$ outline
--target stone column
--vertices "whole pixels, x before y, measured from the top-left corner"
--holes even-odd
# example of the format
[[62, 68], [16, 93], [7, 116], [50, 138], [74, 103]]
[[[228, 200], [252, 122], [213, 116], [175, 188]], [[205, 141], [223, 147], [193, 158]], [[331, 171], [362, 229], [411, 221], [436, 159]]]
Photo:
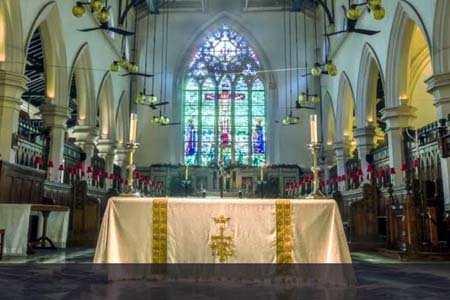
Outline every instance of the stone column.
[[[348, 140], [347, 140], [339, 142], [335, 142], [333, 148], [335, 152], [337, 170], [338, 176], [346, 175], [346, 162], [349, 156], [349, 153], [350, 145]], [[340, 191], [345, 192], [347, 189], [345, 182], [339, 182], [339, 189]]]
[[388, 140], [389, 152], [389, 166], [395, 168], [397, 172], [392, 178], [393, 180], [392, 185], [397, 186], [404, 184], [403, 182], [401, 168], [402, 164], [406, 162], [405, 156], [405, 152], [403, 138], [403, 129], [409, 127], [410, 122], [415, 116], [416, 109], [407, 105], [407, 99], [402, 99], [402, 104], [396, 107], [386, 108], [383, 113], [382, 119], [386, 124], [386, 131]]
[[[450, 73], [446, 74], [441, 74], [433, 76], [426, 81], [428, 85], [428, 92], [434, 95], [434, 104], [436, 108], [437, 112], [437, 119], [448, 119], [450, 112]], [[445, 210], [450, 212], [450, 158], [441, 158], [441, 169], [442, 177], [443, 189], [445, 204]]]
[[83, 126], [76, 126], [73, 131], [73, 136], [75, 136], [76, 140], [75, 144], [79, 146], [83, 151], [87, 155], [85, 160], [83, 163], [86, 172], [87, 167], [92, 165], [92, 158], [94, 155], [97, 141], [99, 133], [99, 129], [97, 127]]
[[[113, 173], [114, 162], [115, 156], [115, 148], [116, 146], [114, 141], [107, 139], [99, 139], [97, 143], [97, 147], [99, 156], [103, 158], [105, 161], [105, 171], [109, 174]], [[108, 189], [112, 187], [109, 184], [105, 184], [105, 188]], [[105, 183], [109, 182], [105, 181]]]
[[371, 127], [358, 128], [354, 129], [354, 136], [357, 142], [357, 148], [358, 154], [361, 164], [361, 168], [366, 179], [366, 175], [368, 163], [366, 159], [367, 155], [369, 155], [374, 147], [375, 128], [370, 126]]
[[22, 95], [27, 89], [26, 85], [29, 80], [23, 75], [0, 70], [0, 147], [0, 160], [2, 160], [14, 163], [16, 159], [16, 152], [12, 145], [13, 135], [17, 134], [19, 119], [19, 115]]
[[[43, 119], [45, 125], [50, 128], [49, 160], [52, 160], [57, 167], [63, 160], [64, 156], [64, 146], [66, 131], [66, 123], [70, 116], [70, 109], [67, 107], [58, 106], [50, 103], [45, 103], [41, 108], [42, 115]], [[58, 180], [58, 172], [52, 172], [52, 176], [51, 180]]]
[[128, 151], [123, 144], [116, 144], [116, 148], [115, 152], [114, 163], [121, 167], [121, 175], [123, 178], [127, 178], [127, 173], [128, 155]]

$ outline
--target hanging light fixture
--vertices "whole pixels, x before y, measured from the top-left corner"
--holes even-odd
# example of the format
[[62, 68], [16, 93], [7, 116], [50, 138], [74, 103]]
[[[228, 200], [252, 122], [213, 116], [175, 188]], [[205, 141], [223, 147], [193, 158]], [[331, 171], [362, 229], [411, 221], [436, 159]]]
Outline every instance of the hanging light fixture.
[[366, 2], [368, 3], [367, 4], [370, 9], [375, 9], [375, 7], [380, 6], [381, 6], [382, 0], [370, 0]]
[[108, 23], [110, 19], [109, 9], [105, 6], [106, 7], [100, 8], [102, 9], [97, 12], [96, 16], [99, 22], [102, 24]]
[[93, 12], [97, 12], [101, 10], [103, 8], [104, 4], [102, 0], [92, 0], [90, 3], [90, 7], [92, 11]]
[[118, 72], [120, 68], [119, 62], [117, 61], [113, 61], [113, 62], [110, 67], [111, 72]]
[[109, 14], [106, 8], [106, 5], [100, 0], [93, 0], [90, 2], [77, 1], [75, 5], [72, 9], [72, 14], [76, 17], [80, 17], [84, 16], [86, 11], [85, 6], [89, 6], [91, 10], [93, 13], [97, 13], [97, 17], [99, 18], [99, 13], [101, 18], [106, 18], [106, 16], [104, 13], [100, 14], [104, 9], [106, 9], [106, 13], [108, 16], [108, 21], [109, 19]]
[[329, 75], [334, 77], [335, 76], [339, 73], [338, 72], [336, 65], [331, 61], [333, 60], [328, 60], [326, 65], [325, 66], [326, 70]]
[[84, 6], [81, 2], [76, 2], [76, 4], [72, 9], [72, 13], [74, 16], [79, 18], [83, 16], [86, 12], [86, 10]]
[[[309, 85], [308, 74], [306, 73], [308, 69], [308, 58], [307, 51], [308, 47], [307, 34], [307, 28], [306, 17], [304, 13], [303, 18], [303, 29], [305, 49], [304, 56], [304, 66], [305, 74], [301, 77], [305, 78], [305, 91], [300, 94], [296, 104], [296, 108], [300, 109], [304, 108], [312, 110], [316, 108], [305, 106], [309, 103], [315, 104], [320, 102], [319, 96], [315, 94], [309, 94]], [[315, 63], [313, 68], [311, 70], [311, 75], [314, 77], [320, 77], [323, 72], [320, 63]], [[298, 43], [296, 42], [296, 50], [298, 54]], [[296, 41], [297, 40], [298, 33], [296, 29]], [[301, 76], [297, 76], [297, 79]], [[299, 68], [297, 66], [297, 71]], [[299, 82], [298, 85], [299, 90]]]
[[[285, 78], [285, 89], [287, 94], [289, 87], [289, 101], [290, 111], [288, 115], [288, 96], [285, 97], [286, 115], [283, 119], [281, 123], [282, 125], [287, 126], [296, 125], [300, 124], [300, 118], [293, 115], [292, 109], [293, 105], [293, 101], [292, 78], [293, 61], [292, 56], [292, 44], [291, 19], [291, 15], [286, 6], [283, 15], [283, 24], [284, 40]], [[286, 18], [286, 13], [289, 13], [289, 19]], [[289, 46], [289, 64], [288, 61], [288, 48]], [[287, 31], [287, 22], [289, 25], [289, 31]], [[297, 73], [298, 71], [298, 59], [297, 61]], [[287, 36], [289, 36], [289, 41], [287, 40]], [[297, 55], [298, 58], [298, 52]]]
[[385, 16], [386, 12], [385, 13], [385, 8], [380, 5], [375, 5], [373, 9], [371, 9], [374, 19], [378, 20], [382, 20]]
[[[361, 16], [364, 10], [365, 9], [367, 9], [372, 15], [375, 20], [381, 20], [385, 17], [386, 13], [385, 9], [382, 5], [382, 0], [367, 0], [369, 1], [357, 4], [351, 4], [349, 8], [348, 8], [346, 12], [346, 16], [349, 20], [353, 21], [357, 21]], [[360, 9], [361, 6], [365, 6], [365, 8], [364, 9]]]
[[312, 67], [311, 72], [312, 76], [316, 77], [320, 77], [320, 76], [322, 73], [321, 65], [319, 63], [315, 63], [313, 69]]
[[355, 21], [359, 19], [362, 14], [362, 10], [360, 9], [359, 8], [356, 4], [353, 4], [347, 9], [346, 16], [349, 20]]

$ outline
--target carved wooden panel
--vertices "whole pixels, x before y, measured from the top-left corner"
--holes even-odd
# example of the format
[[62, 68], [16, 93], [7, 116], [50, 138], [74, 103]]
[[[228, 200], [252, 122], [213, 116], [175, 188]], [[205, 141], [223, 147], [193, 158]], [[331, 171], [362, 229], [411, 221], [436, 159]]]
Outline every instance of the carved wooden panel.
[[45, 172], [36, 169], [9, 163], [4, 161], [0, 161], [0, 203], [41, 203], [43, 194], [43, 188], [45, 177]]

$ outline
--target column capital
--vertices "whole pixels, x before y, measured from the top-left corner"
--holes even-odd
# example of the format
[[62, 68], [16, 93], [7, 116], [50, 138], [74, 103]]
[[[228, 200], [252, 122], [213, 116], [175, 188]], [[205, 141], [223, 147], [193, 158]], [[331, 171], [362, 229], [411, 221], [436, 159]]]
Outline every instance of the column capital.
[[437, 90], [443, 88], [449, 88], [450, 86], [450, 73], [444, 73], [442, 74], [437, 74], [432, 76], [425, 81], [428, 87], [427, 91], [430, 93], [434, 93]]
[[57, 128], [66, 129], [66, 123], [67, 121], [70, 117], [70, 109], [67, 107], [60, 106], [50, 103], [45, 103], [45, 104], [41, 106], [41, 110], [44, 122], [47, 126], [54, 128]]
[[340, 157], [344, 157], [348, 156], [350, 148], [350, 144], [349, 141], [345, 140], [347, 141], [339, 141], [334, 143], [333, 145], [333, 149], [335, 152], [336, 158]]
[[115, 163], [121, 167], [122, 167], [127, 163], [128, 159], [128, 150], [122, 145], [124, 144], [116, 144], [115, 157], [114, 162], [115, 160]]
[[375, 127], [369, 126], [368, 127], [358, 128], [354, 128], [353, 133], [354, 137], [357, 143], [357, 147], [373, 147], [374, 143], [375, 131]]
[[388, 107], [383, 110], [382, 120], [386, 123], [387, 127], [386, 131], [397, 129], [401, 129], [409, 127], [409, 125], [412, 119], [416, 118], [416, 113], [417, 109], [404, 103], [400, 105], [395, 107]]
[[95, 144], [97, 141], [99, 133], [99, 129], [97, 127], [87, 126], [82, 126], [78, 125], [73, 129], [72, 134], [76, 140], [76, 144], [81, 147], [86, 144]]
[[27, 77], [22, 74], [19, 74], [2, 70], [0, 70], [0, 93], [1, 97], [0, 106], [20, 107], [22, 94], [27, 90], [27, 84], [29, 81]]
[[353, 135], [355, 139], [362, 138], [366, 138], [368, 137], [373, 139], [373, 138], [375, 135], [375, 127], [371, 126], [366, 126], [368, 127], [356, 128], [353, 131]]
[[445, 74], [440, 74], [434, 75], [428, 79], [424, 82], [428, 85], [427, 91], [432, 94], [433, 94], [434, 98], [434, 105], [438, 108], [446, 106], [445, 111], [439, 114], [441, 118], [446, 118], [445, 112], [449, 112], [448, 106], [450, 105], [450, 73]]
[[97, 147], [99, 156], [103, 158], [106, 158], [106, 156], [111, 155], [115, 155], [116, 144], [115, 141], [108, 139], [99, 139], [97, 142]]

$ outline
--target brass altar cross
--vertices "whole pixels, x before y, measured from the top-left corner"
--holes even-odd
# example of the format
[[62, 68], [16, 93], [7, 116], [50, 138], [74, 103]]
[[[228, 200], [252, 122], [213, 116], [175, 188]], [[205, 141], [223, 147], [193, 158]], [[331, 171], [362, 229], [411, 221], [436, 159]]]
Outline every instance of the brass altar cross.
[[217, 217], [213, 217], [214, 222], [219, 226], [218, 231], [219, 231], [218, 235], [211, 236], [211, 241], [210, 245], [212, 252], [212, 257], [218, 257], [220, 263], [226, 262], [228, 258], [234, 255], [233, 240], [232, 236], [227, 236], [224, 234], [226, 223], [232, 218], [228, 217], [223, 216], [225, 215], [221, 215]]

